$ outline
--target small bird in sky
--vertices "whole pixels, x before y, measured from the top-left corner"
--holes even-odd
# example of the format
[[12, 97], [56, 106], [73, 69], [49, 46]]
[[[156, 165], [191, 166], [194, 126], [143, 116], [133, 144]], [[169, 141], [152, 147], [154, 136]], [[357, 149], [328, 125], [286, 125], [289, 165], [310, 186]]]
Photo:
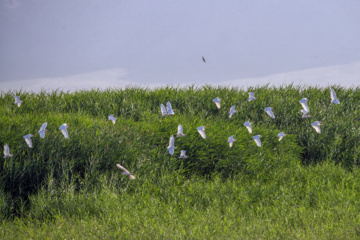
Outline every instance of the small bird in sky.
[[252, 133], [252, 127], [250, 122], [248, 121], [244, 123], [244, 126], [248, 129], [249, 133]]
[[274, 119], [275, 117], [273, 112], [272, 111], [273, 107], [268, 107], [263, 110], [270, 116], [270, 117]]
[[117, 118], [114, 117], [112, 113], [111, 115], [108, 116], [108, 121], [110, 121], [110, 119], [113, 123], [114, 125], [115, 123]]
[[221, 106], [220, 103], [221, 99], [217, 97], [213, 99], [213, 101], [216, 105], [218, 108], [219, 110]]
[[20, 107], [22, 102], [24, 102], [20, 100], [20, 96], [15, 96], [14, 99], [15, 97], [15, 102], [13, 103], [17, 104], [18, 107]]
[[203, 55], [202, 58], [202, 59], [205, 64], [206, 62], [206, 61]]
[[177, 126], [179, 127], [178, 128], [177, 137], [184, 137], [185, 135], [183, 133], [183, 128], [181, 124]]
[[175, 146], [174, 148], [175, 139], [174, 136], [171, 136], [169, 141], [169, 145], [167, 149], [168, 149], [169, 152], [172, 156], [174, 153]]
[[279, 137], [279, 141], [281, 141], [283, 137], [284, 137], [287, 135], [283, 133], [285, 132], [280, 132], [277, 136]]
[[41, 138], [44, 138], [45, 136], [45, 132], [49, 131], [47, 129], [46, 131], [47, 123], [46, 121], [41, 127], [38, 133], [39, 133]]
[[320, 127], [321, 123], [320, 121], [316, 121], [312, 123], [311, 122], [311, 126], [317, 131], [315, 132], [321, 133]]
[[256, 97], [255, 99], [254, 92], [249, 92], [249, 96], [248, 100], [249, 102], [253, 100], [254, 100], [258, 99]]
[[341, 102], [337, 99], [335, 91], [331, 88], [330, 87], [331, 93], [331, 103], [339, 104]]
[[233, 142], [238, 140], [236, 139], [234, 139], [234, 135], [231, 135], [228, 139], [228, 141], [227, 142], [229, 143], [230, 149], [233, 145]]
[[135, 179], [134, 175], [129, 172], [129, 171], [119, 164], [116, 164], [116, 165], [119, 169], [123, 171], [122, 174], [124, 175], [128, 175], [131, 180], [135, 180]]
[[66, 139], [70, 138], [69, 137], [67, 129], [68, 127], [66, 123], [65, 123], [63, 124], [59, 127], [59, 128]]
[[35, 136], [31, 134], [26, 134], [28, 135], [24, 135], [23, 137], [30, 148], [32, 148], [32, 142], [31, 137]]
[[10, 150], [8, 144], [5, 144], [4, 147], [4, 158], [8, 158], [14, 156], [10, 154]]
[[185, 150], [181, 150], [180, 153], [180, 157], [178, 158], [183, 159], [184, 159], [189, 157], [185, 155], [186, 153], [186, 151]]
[[260, 139], [261, 135], [257, 135], [253, 137], [251, 138], [253, 138], [255, 142], [258, 147], [262, 147], [260, 146], [262, 145]]
[[307, 98], [304, 98], [299, 101], [299, 102], [302, 106], [305, 111], [309, 113], [310, 112], [309, 108], [307, 104], [308, 100]]
[[166, 110], [168, 115], [174, 115], [174, 113], [171, 105], [170, 102], [167, 102], [166, 105]]
[[206, 139], [205, 128], [204, 126], [201, 126], [197, 128], [198, 131], [201, 136], [205, 139]]
[[229, 118], [231, 118], [234, 113], [238, 112], [239, 111], [235, 110], [235, 106], [232, 106], [230, 109], [229, 114]]
[[308, 114], [310, 113], [305, 110], [305, 109], [301, 109], [301, 113], [303, 113], [302, 118], [309, 118], [312, 116]]

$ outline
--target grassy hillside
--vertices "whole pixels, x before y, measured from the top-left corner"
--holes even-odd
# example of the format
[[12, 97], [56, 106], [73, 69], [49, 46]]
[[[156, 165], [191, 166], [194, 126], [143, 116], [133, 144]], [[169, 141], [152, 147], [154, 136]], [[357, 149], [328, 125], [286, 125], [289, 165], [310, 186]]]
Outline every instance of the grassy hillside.
[[[329, 232], [333, 233], [341, 229], [353, 237], [360, 233], [359, 218], [351, 212], [358, 211], [358, 166], [360, 158], [359, 136], [360, 132], [360, 89], [334, 88], [341, 103], [337, 105], [330, 103], [330, 89], [287, 87], [278, 88], [261, 87], [245, 90], [212, 87], [176, 89], [170, 88], [151, 90], [137, 88], [101, 91], [97, 90], [69, 93], [58, 91], [37, 94], [25, 92], [0, 93], [0, 147], [8, 142], [13, 157], [0, 160], [0, 199], [2, 220], [0, 236], [7, 239], [17, 231], [17, 238], [42, 237], [95, 236], [99, 237], [106, 232], [112, 237], [144, 238], [141, 228], [151, 233], [149, 239], [156, 237], [172, 239], [176, 236], [198, 238], [213, 236], [217, 238], [242, 236], [255, 238], [291, 236], [310, 239], [313, 233], [326, 238]], [[32, 138], [34, 147], [30, 149], [23, 140], [23, 135], [37, 133], [44, 122], [48, 123], [46, 136], [43, 140], [37, 135]], [[178, 124], [183, 125], [185, 137], [175, 139], [175, 155], [170, 155], [167, 151], [170, 135], [176, 135]], [[302, 119], [300, 99], [307, 97], [312, 118]], [[176, 112], [174, 116], [161, 117], [160, 104], [171, 103]], [[136, 176], [136, 181], [131, 181], [116, 168], [115, 163], [120, 163]], [[70, 139], [65, 139], [58, 128], [64, 123], [68, 123]], [[317, 120], [323, 122], [320, 135], [311, 127], [311, 123]], [[268, 117], [264, 111], [264, 107], [274, 107], [275, 120]], [[261, 133], [262, 148], [257, 147], [251, 137]], [[203, 139], [195, 129], [205, 125], [207, 138]], [[24, 102], [19, 109], [14, 103], [14, 95], [19, 95]], [[248, 91], [254, 91], [258, 100], [247, 102]], [[216, 97], [222, 98], [222, 106], [219, 110], [211, 100]], [[243, 124], [249, 120], [253, 125], [253, 133], [249, 134]], [[229, 119], [228, 111], [234, 104], [239, 112]], [[231, 149], [226, 141], [231, 134], [237, 140]], [[57, 229], [59, 224], [70, 231], [69, 235], [62, 235]], [[187, 150], [188, 159], [179, 159], [180, 150]], [[115, 126], [106, 118], [112, 113], [117, 119]], [[278, 141], [277, 134], [283, 130], [287, 135], [282, 141]], [[86, 231], [96, 226], [100, 230], [95, 234]], [[72, 229], [83, 228], [84, 232], [70, 234]], [[25, 227], [29, 230], [21, 233], [16, 230]], [[328, 232], [322, 230], [323, 227], [330, 228]], [[36, 235], [42, 230], [45, 235]]]

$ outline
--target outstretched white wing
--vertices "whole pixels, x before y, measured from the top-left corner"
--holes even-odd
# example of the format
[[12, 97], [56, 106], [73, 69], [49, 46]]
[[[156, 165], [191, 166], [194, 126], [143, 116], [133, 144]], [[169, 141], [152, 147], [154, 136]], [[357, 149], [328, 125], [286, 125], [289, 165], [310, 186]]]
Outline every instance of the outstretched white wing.
[[8, 144], [5, 144], [4, 147], [4, 154], [5, 156], [9, 156], [10, 155], [9, 151], [10, 152]]
[[186, 135], [183, 134], [183, 128], [181, 124], [179, 125], [178, 126], [178, 130], [177, 135], [178, 137], [182, 137]]
[[32, 147], [32, 140], [31, 139], [32, 135], [30, 134], [23, 136], [27, 144], [31, 149]]
[[119, 164], [116, 164], [117, 167], [121, 170], [122, 170], [124, 175], [128, 175], [130, 179], [134, 180], [135, 178], [129, 171]]
[[275, 117], [273, 112], [272, 111], [272, 107], [268, 107], [264, 109], [267, 114], [272, 118], [274, 119]]
[[255, 142], [258, 147], [261, 147], [262, 143], [261, 145], [260, 136], [258, 135], [256, 136], [253, 137], [253, 138]]
[[200, 126], [202, 127], [198, 127], [197, 129], [200, 135], [205, 139], [206, 139], [205, 128], [204, 126]]
[[174, 136], [171, 136], [169, 141], [169, 145], [168, 148], [173, 148], [174, 146], [175, 140]]
[[167, 113], [173, 115], [174, 113], [171, 105], [170, 102], [167, 102], [166, 105], [166, 109]]
[[166, 116], [167, 114], [167, 112], [163, 104], [162, 103], [160, 107], [161, 109], [162, 116]]
[[299, 103], [300, 103], [305, 111], [308, 112], [310, 111], [308, 106], [307, 103], [308, 100], [306, 98], [302, 98], [304, 99], [301, 99]]
[[331, 101], [333, 101], [337, 99], [335, 91], [331, 88], [330, 87], [331, 93]]
[[64, 136], [64, 137], [68, 139], [69, 137], [67, 129], [69, 127], [65, 124], [62, 124], [59, 128]]

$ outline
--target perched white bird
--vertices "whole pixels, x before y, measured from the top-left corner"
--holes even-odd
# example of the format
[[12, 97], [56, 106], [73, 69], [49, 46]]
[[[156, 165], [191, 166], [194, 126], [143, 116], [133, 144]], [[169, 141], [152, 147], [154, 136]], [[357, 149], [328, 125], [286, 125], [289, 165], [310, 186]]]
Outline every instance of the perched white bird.
[[331, 88], [330, 87], [331, 93], [331, 103], [339, 104], [341, 102], [337, 99], [335, 91]]
[[274, 119], [275, 117], [273, 112], [272, 111], [273, 107], [268, 107], [263, 110], [270, 116], [270, 117]]
[[317, 131], [315, 132], [321, 133], [320, 126], [321, 122], [320, 121], [316, 121], [312, 123], [311, 122], [311, 126]]
[[234, 113], [238, 112], [239, 111], [235, 110], [235, 106], [232, 106], [230, 109], [229, 114], [229, 118], [231, 118]]
[[185, 155], [186, 153], [186, 151], [185, 150], [181, 150], [180, 153], [180, 158], [179, 156], [180, 159], [187, 158], [189, 157]]
[[4, 158], [12, 157], [13, 155], [10, 154], [10, 152], [8, 144], [5, 144], [4, 147]]
[[41, 127], [38, 133], [39, 133], [41, 138], [44, 138], [45, 136], [45, 132], [49, 131], [47, 129], [46, 131], [47, 123], [46, 121]]
[[175, 139], [174, 136], [171, 136], [169, 141], [169, 145], [167, 149], [168, 149], [169, 152], [172, 156], [174, 153], [175, 146], [174, 148]]
[[30, 148], [32, 148], [32, 142], [31, 137], [35, 136], [31, 134], [28, 134], [24, 136], [23, 137]]
[[213, 99], [213, 101], [220, 110], [221, 104], [220, 103], [221, 99], [217, 97]]
[[244, 126], [248, 129], [249, 133], [252, 133], [252, 127], [250, 122], [248, 121], [244, 123]]
[[237, 140], [238, 139], [234, 139], [234, 135], [231, 135], [228, 139], [227, 143], [228, 142], [230, 146], [230, 149], [233, 145], [233, 142]]
[[301, 113], [303, 113], [302, 118], [309, 118], [312, 116], [308, 114], [310, 113], [308, 112], [304, 109], [303, 110], [302, 108]]
[[119, 164], [116, 164], [116, 165], [119, 169], [123, 171], [122, 174], [124, 175], [128, 175], [131, 180], [135, 180], [135, 179], [134, 175], [129, 172], [129, 171]]
[[110, 119], [113, 123], [114, 125], [115, 123], [117, 118], [114, 117], [112, 113], [111, 115], [108, 116], [108, 121], [110, 121]]
[[177, 137], [183, 137], [186, 135], [184, 134], [183, 133], [183, 128], [181, 124], [177, 126], [179, 127], [178, 128]]
[[287, 135], [283, 133], [285, 132], [280, 132], [277, 136], [279, 137], [279, 141], [281, 141], [283, 137], [284, 137]]
[[166, 105], [166, 110], [168, 115], [174, 115], [174, 113], [171, 105], [170, 102], [167, 102]]
[[258, 99], [256, 97], [255, 99], [254, 92], [249, 92], [249, 96], [248, 100], [249, 102], [253, 100], [254, 100]]
[[68, 127], [66, 123], [62, 124], [59, 128], [64, 136], [64, 137], [68, 139], [69, 137], [67, 129]]
[[204, 126], [201, 126], [197, 128], [198, 131], [201, 136], [205, 139], [206, 139], [205, 128]]
[[307, 104], [308, 99], [306, 98], [304, 98], [299, 101], [299, 102], [302, 106], [305, 111], [309, 113], [310, 112], [309, 108]]
[[168, 115], [168, 114], [164, 105], [162, 103], [160, 107], [161, 107], [161, 112], [163, 117]]
[[253, 138], [255, 142], [258, 147], [262, 147], [260, 146], [262, 145], [260, 139], [261, 135], [257, 135], [253, 137], [251, 138]]
[[19, 106], [17, 107], [20, 107], [22, 102], [24, 102], [20, 100], [20, 96], [15, 96], [14, 99], [15, 97], [15, 102], [13, 102]]

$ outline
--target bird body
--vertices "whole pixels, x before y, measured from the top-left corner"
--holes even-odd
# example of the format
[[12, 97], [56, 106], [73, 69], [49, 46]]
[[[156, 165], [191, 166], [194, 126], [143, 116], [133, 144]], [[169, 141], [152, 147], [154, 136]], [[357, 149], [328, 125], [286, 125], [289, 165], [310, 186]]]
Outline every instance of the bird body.
[[320, 127], [321, 123], [320, 121], [316, 121], [312, 123], [311, 122], [311, 126], [315, 129], [317, 133], [321, 133]]
[[239, 111], [235, 110], [235, 106], [232, 106], [230, 109], [229, 114], [229, 118], [231, 118], [234, 113], [238, 112]]
[[253, 137], [251, 138], [253, 138], [255, 142], [258, 147], [261, 147], [262, 144], [260, 140], [261, 135], [257, 135]]
[[244, 123], [244, 126], [248, 129], [249, 133], [252, 133], [252, 127], [250, 122], [248, 121]]
[[233, 145], [233, 142], [237, 140], [238, 139], [234, 139], [234, 135], [231, 135], [228, 139], [227, 143], [228, 142], [230, 146], [230, 149]]
[[220, 103], [221, 99], [217, 97], [213, 99], [213, 101], [216, 105], [218, 108], [219, 110], [221, 106]]
[[22, 102], [24, 102], [20, 100], [20, 96], [15, 96], [14, 99], [15, 97], [15, 102], [13, 102], [19, 106], [17, 107], [20, 107]]
[[32, 142], [31, 137], [35, 136], [31, 134], [26, 134], [28, 135], [24, 135], [23, 137], [30, 148], [32, 148]]
[[263, 110], [272, 118], [275, 119], [274, 113], [272, 111], [273, 107], [268, 107]]
[[203, 55], [202, 58], [202, 59], [205, 64], [206, 62], [206, 61]]
[[183, 133], [183, 128], [181, 124], [177, 126], [179, 127], [178, 128], [177, 137], [184, 137], [185, 135]]
[[10, 154], [10, 152], [8, 144], [5, 144], [4, 147], [4, 158], [8, 158], [14, 156]]
[[205, 139], [206, 139], [205, 128], [204, 126], [201, 126], [197, 128], [198, 131], [201, 136]]
[[123, 171], [122, 174], [125, 175], [130, 176], [128, 177], [132, 180], [136, 180], [135, 179], [134, 175], [129, 172], [129, 171], [119, 164], [116, 164], [116, 165], [119, 169]]
[[335, 91], [331, 88], [330, 87], [331, 93], [330, 91], [331, 95], [331, 103], [339, 104], [341, 102], [337, 99]]
[[285, 132], [280, 132], [277, 136], [279, 137], [279, 141], [281, 141], [283, 137], [284, 137], [287, 135], [283, 133]]
[[253, 100], [257, 100], [256, 99], [254, 96], [254, 92], [249, 92], [249, 96], [248, 100], [249, 102]]
[[305, 111], [309, 113], [310, 112], [309, 108], [307, 104], [308, 99], [306, 98], [304, 98], [299, 101], [299, 102], [302, 106]]
[[302, 118], [309, 118], [312, 116], [308, 114], [310, 113], [308, 112], [304, 109], [302, 109], [301, 112], [303, 113]]
[[114, 125], [115, 123], [117, 118], [114, 117], [113, 114], [112, 114], [108, 116], [108, 121], [112, 121]]
[[39, 133], [40, 137], [43, 138], [45, 137], [45, 132], [47, 132], [46, 128], [47, 126], [47, 122], [45, 122], [41, 127], [38, 133]]
[[182, 159], [187, 158], [189, 157], [185, 155], [186, 153], [186, 151], [185, 150], [181, 150], [180, 153], [180, 157], [178, 158]]
[[169, 145], [167, 149], [168, 149], [169, 152], [172, 156], [174, 153], [174, 148], [175, 150], [174, 144], [175, 140], [174, 136], [171, 136], [169, 141]]
[[67, 129], [68, 127], [66, 123], [65, 123], [63, 124], [59, 127], [59, 128], [66, 139], [70, 138], [69, 137]]

